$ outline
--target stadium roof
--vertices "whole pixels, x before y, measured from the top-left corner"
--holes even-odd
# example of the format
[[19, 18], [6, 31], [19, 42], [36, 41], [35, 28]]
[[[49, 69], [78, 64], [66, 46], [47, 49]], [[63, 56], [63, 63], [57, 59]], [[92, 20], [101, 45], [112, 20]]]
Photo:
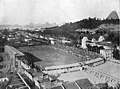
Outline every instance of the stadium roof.
[[22, 52], [25, 54], [25, 60], [27, 60], [27, 61], [32, 63], [40, 61], [43, 61], [41, 60], [35, 56], [30, 53], [26, 52]]
[[65, 88], [66, 89], [79, 89], [79, 85], [78, 87], [77, 84], [75, 82], [72, 82], [68, 83], [63, 83], [63, 85]]
[[102, 41], [104, 42], [96, 42], [97, 45], [107, 46], [112, 48], [112, 47], [115, 45], [110, 42]]
[[97, 58], [92, 60], [86, 61], [85, 62], [86, 64], [93, 63], [97, 61], [103, 60], [103, 58]]
[[13, 53], [17, 56], [24, 56], [24, 54], [15, 48], [11, 46], [6, 45], [5, 47], [12, 49], [10, 50], [14, 52]]
[[79, 64], [77, 63], [72, 63], [74, 64], [69, 64], [56, 66], [50, 66], [45, 68], [45, 69], [49, 69], [62, 68], [74, 66], [79, 66]]
[[50, 89], [63, 89], [63, 87], [61, 86], [57, 86], [52, 88]]

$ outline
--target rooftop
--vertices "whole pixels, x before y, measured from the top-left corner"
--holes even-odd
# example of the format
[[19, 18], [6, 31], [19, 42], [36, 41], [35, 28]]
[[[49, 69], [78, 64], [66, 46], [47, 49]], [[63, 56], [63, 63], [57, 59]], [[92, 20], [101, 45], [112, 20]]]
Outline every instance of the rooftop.
[[24, 54], [15, 48], [11, 46], [6, 45], [4, 46], [12, 50], [15, 55], [16, 53], [16, 56], [23, 56]]
[[96, 42], [97, 45], [101, 45], [111, 47], [115, 46], [110, 42], [102, 41], [104, 42]]
[[45, 73], [41, 72], [37, 72], [36, 70], [32, 69], [28, 69], [27, 71], [35, 77], [39, 77], [43, 75]]
[[79, 88], [75, 82], [71, 82], [69, 83], [63, 83], [64, 88], [67, 89], [79, 89]]
[[52, 88], [50, 89], [63, 89], [62, 86], [57, 86]]
[[93, 85], [87, 78], [85, 79], [81, 79], [76, 81], [76, 82], [80, 88], [85, 89], [92, 88], [93, 86]]
[[25, 54], [25, 60], [26, 60], [32, 63], [40, 61], [43, 61], [41, 60], [35, 56], [30, 53], [26, 52], [22, 52]]

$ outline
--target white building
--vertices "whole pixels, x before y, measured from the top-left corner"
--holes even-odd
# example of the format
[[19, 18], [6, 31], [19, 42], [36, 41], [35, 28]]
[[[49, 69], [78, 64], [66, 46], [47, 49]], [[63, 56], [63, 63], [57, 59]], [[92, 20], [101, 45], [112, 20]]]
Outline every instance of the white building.
[[93, 37], [91, 41], [94, 42], [97, 40], [94, 38]]
[[106, 59], [113, 59], [113, 57], [112, 50], [110, 49], [102, 49], [104, 50], [100, 50], [100, 54]]
[[88, 38], [87, 37], [83, 37], [82, 42], [81, 48], [82, 47], [84, 49], [86, 49], [87, 48], [86, 43], [87, 40], [88, 42]]
[[55, 41], [53, 40], [51, 40], [51, 44], [55, 44]]
[[104, 41], [106, 39], [102, 36], [100, 36], [98, 40], [100, 42]]

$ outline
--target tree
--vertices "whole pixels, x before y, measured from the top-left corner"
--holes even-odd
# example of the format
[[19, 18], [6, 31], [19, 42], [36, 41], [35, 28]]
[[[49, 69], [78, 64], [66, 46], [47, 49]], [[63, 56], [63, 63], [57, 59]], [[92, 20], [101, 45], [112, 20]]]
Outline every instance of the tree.
[[119, 60], [119, 55], [120, 57], [119, 51], [116, 47], [115, 45], [113, 52], [113, 58], [116, 58], [114, 59]]
[[7, 42], [7, 38], [6, 37], [4, 38], [0, 37], [0, 46], [4, 46]]

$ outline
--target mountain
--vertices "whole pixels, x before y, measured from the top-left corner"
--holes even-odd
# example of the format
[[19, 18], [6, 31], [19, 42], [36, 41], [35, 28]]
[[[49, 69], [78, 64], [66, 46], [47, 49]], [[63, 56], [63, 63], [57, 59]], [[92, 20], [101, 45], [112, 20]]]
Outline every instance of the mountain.
[[20, 28], [25, 29], [29, 29], [42, 28], [47, 28], [57, 26], [57, 24], [55, 23], [51, 23], [47, 22], [43, 24], [38, 23], [40, 24], [30, 23], [24, 26], [16, 24], [12, 25], [7, 24], [3, 25], [0, 25], [0, 29], [8, 28], [11, 29]]
[[57, 24], [55, 23], [51, 23], [51, 24], [48, 22], [45, 23], [40, 26], [43, 28], [45, 28], [57, 26]]
[[106, 19], [119, 19], [119, 17], [116, 11], [112, 11]]
[[11, 29], [18, 28], [22, 28], [22, 26], [17, 24], [13, 25], [7, 24], [3, 25], [0, 25], [0, 29], [4, 29], [7, 28]]
[[51, 24], [48, 22], [47, 22], [43, 24], [38, 24], [30, 23], [27, 25], [24, 26], [26, 27], [38, 28], [36, 27], [40, 28], [45, 28], [57, 26], [57, 24], [55, 23], [51, 23]]

